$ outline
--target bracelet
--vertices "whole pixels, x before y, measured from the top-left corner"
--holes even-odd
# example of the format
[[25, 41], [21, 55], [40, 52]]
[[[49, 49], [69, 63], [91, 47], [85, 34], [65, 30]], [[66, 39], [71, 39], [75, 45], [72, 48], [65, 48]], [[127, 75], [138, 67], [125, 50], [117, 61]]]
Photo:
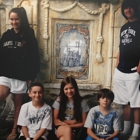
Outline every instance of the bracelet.
[[29, 137], [25, 139], [27, 140], [32, 140], [29, 138]]

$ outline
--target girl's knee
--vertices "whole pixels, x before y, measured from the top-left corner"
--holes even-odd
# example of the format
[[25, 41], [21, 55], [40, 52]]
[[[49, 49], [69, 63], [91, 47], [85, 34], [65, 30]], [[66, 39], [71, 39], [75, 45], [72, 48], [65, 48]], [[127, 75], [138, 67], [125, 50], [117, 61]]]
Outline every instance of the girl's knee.
[[66, 134], [67, 133], [72, 133], [72, 131], [71, 127], [67, 125], [64, 130]]
[[57, 137], [68, 135], [72, 135], [72, 131], [71, 127], [66, 125], [67, 126], [59, 126], [56, 132]]

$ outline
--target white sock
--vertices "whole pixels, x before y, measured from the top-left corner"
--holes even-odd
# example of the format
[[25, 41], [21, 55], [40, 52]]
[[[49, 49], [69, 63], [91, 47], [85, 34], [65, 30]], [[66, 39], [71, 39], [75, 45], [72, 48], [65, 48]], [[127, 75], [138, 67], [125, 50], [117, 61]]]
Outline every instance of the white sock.
[[124, 128], [122, 133], [126, 133], [124, 134], [129, 133], [130, 133], [131, 123], [131, 121], [124, 121]]
[[138, 137], [139, 133], [140, 124], [134, 124], [133, 133], [132, 131], [132, 136]]

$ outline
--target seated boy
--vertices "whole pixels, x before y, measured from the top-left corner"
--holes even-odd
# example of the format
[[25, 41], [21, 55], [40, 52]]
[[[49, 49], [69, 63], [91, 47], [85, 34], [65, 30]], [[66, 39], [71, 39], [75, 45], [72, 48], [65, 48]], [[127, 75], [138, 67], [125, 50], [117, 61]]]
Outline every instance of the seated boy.
[[42, 84], [35, 82], [37, 83], [32, 83], [29, 88], [29, 97], [31, 97], [32, 101], [29, 102], [22, 105], [19, 115], [18, 121], [17, 123], [20, 127], [21, 125], [21, 131], [20, 135], [19, 140], [47, 140], [47, 134], [49, 133], [46, 131], [52, 129], [52, 111], [50, 106], [43, 102], [44, 92], [44, 88]]
[[112, 108], [110, 106], [114, 98], [114, 95], [112, 91], [108, 89], [101, 89], [98, 94], [97, 97], [99, 104], [100, 105], [92, 108], [91, 108], [88, 114], [84, 127], [88, 128], [87, 129], [87, 133], [88, 135], [86, 139], [87, 140], [120, 140], [117, 137], [119, 133], [120, 129], [121, 131], [120, 124], [120, 120], [118, 115], [116, 111]]

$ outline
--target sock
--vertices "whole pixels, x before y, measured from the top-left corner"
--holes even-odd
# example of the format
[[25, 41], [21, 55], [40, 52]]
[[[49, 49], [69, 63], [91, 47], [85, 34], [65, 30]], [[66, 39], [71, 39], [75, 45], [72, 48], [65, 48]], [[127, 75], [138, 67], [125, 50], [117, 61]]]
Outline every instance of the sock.
[[132, 132], [132, 136], [138, 137], [139, 132], [140, 124], [134, 124], [134, 127]]
[[124, 128], [122, 133], [127, 134], [125, 133], [130, 133], [131, 123], [131, 121], [124, 121]]

